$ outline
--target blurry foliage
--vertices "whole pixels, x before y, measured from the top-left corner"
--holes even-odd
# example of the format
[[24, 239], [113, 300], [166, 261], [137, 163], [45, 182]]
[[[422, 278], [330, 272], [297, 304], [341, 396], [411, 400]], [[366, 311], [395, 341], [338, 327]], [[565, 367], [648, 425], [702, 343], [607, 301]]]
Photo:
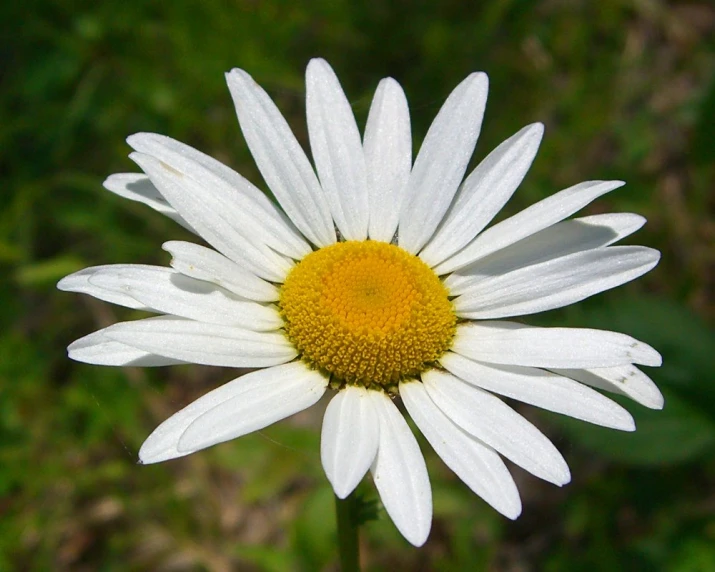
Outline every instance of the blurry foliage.
[[241, 136], [222, 74], [236, 65], [248, 70], [274, 97], [302, 142], [306, 143], [302, 73], [309, 58], [321, 54], [333, 64], [362, 123], [379, 78], [390, 74], [402, 83], [410, 101], [416, 148], [446, 95], [468, 72], [488, 71], [492, 90], [475, 161], [526, 123], [543, 120], [548, 130], [539, 155], [507, 214], [579, 180], [610, 177], [628, 180], [628, 186], [594, 203], [588, 212], [633, 211], [647, 215], [649, 224], [634, 240], [659, 248], [664, 256], [658, 269], [637, 282], [573, 308], [534, 317], [530, 322], [613, 328], [642, 338], [664, 353], [665, 366], [649, 372], [666, 394], [666, 410], [654, 413], [629, 403], [640, 429], [629, 436], [538, 413], [571, 464], [575, 482], [561, 491], [515, 469], [526, 508], [518, 522], [507, 522], [464, 487], [421, 440], [433, 482], [435, 517], [431, 539], [421, 551], [408, 546], [384, 515], [364, 527], [364, 559], [367, 569], [462, 570], [672, 570], [685, 572], [715, 569], [715, 378], [714, 374], [715, 202], [715, 11], [709, 2], [550, 1], [435, 2], [321, 0], [305, 4], [283, 0], [149, 3], [32, 0], [3, 3], [0, 34], [0, 172], [3, 178], [0, 220], [0, 319], [0, 570], [314, 570], [335, 567], [333, 498], [319, 463], [319, 407], [256, 434], [183, 459], [148, 468], [136, 466], [136, 451], [154, 425], [235, 373], [208, 368], [177, 367], [158, 370], [115, 370], [67, 362], [64, 348], [72, 339], [134, 313], [53, 290], [59, 277], [87, 265], [117, 262], [166, 263], [161, 242], [186, 237], [185, 231], [153, 212], [102, 191], [101, 182], [109, 173], [133, 169], [123, 138], [136, 131], [156, 131], [180, 139], [232, 165], [261, 187], [262, 183]]

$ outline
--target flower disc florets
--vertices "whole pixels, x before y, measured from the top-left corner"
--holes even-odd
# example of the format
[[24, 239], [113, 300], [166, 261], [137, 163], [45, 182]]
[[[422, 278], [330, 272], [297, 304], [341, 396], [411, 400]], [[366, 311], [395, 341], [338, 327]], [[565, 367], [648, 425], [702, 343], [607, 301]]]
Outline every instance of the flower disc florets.
[[456, 317], [446, 289], [434, 272], [417, 257], [394, 245], [372, 241], [349, 241], [332, 245], [309, 254], [295, 266], [286, 279], [281, 290], [280, 305], [288, 337], [308, 363], [331, 374], [341, 382], [370, 386], [377, 384], [387, 388], [405, 377], [418, 374], [439, 358], [450, 346], [456, 327]]

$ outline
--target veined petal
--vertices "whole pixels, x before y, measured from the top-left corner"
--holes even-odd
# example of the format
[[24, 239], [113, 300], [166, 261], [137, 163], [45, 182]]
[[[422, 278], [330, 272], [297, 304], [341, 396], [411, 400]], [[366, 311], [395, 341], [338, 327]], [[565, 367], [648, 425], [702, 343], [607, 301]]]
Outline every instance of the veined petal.
[[410, 177], [400, 216], [398, 239], [399, 245], [411, 253], [418, 253], [432, 236], [448, 208], [463, 178], [480, 132], [488, 91], [488, 79], [485, 73], [473, 73], [458, 85], [448, 97], [429, 129], [415, 161]]
[[237, 295], [258, 302], [271, 302], [279, 300], [279, 294], [276, 286], [264, 280], [212, 249], [188, 242], [178, 241], [170, 241], [163, 244], [162, 248], [172, 254], [171, 266], [183, 275], [216, 284]]
[[376, 411], [366, 389], [355, 386], [345, 386], [329, 403], [324, 416], [321, 437], [321, 459], [326, 475], [338, 497], [344, 499], [352, 492], [362, 479], [374, 461], [378, 450], [380, 424]]
[[124, 198], [147, 205], [156, 211], [170, 218], [184, 227], [192, 233], [198, 234], [191, 226], [166, 200], [146, 175], [138, 173], [122, 173], [110, 175], [104, 182], [103, 186], [108, 190]]
[[610, 213], [584, 217], [560, 222], [516, 243], [494, 253], [446, 277], [445, 283], [454, 295], [464, 293], [470, 286], [482, 279], [501, 275], [518, 269], [563, 257], [571, 254], [606, 247], [640, 229], [646, 221], [642, 216], [629, 213]]
[[225, 218], [232, 221], [247, 240], [254, 242], [259, 247], [265, 244], [284, 255], [297, 259], [302, 258], [312, 250], [297, 232], [290, 221], [276, 208], [264, 194], [243, 177], [225, 165], [189, 146], [165, 136], [151, 133], [139, 133], [128, 137], [127, 142], [137, 151], [151, 156], [210, 191], [216, 206], [225, 209]]
[[560, 486], [570, 481], [570, 472], [562, 456], [549, 440], [534, 426], [492, 394], [472, 386], [447, 373], [435, 370], [431, 370], [422, 374], [422, 380], [429, 395], [440, 410], [463, 430], [492, 447], [510, 460], [536, 476]]
[[96, 271], [89, 278], [89, 283], [104, 290], [125, 293], [149, 308], [159, 312], [210, 323], [237, 326], [258, 331], [267, 331], [279, 329], [282, 325], [282, 321], [276, 308], [239, 298], [215, 284], [188, 277], [170, 268], [144, 265], [112, 265]]
[[184, 456], [202, 448], [260, 429], [309, 406], [316, 402], [324, 392], [327, 382], [319, 373], [309, 370], [301, 361], [252, 372], [225, 384], [203, 396], [172, 416], [155, 429], [142, 446], [139, 452], [140, 462], [147, 464]]
[[517, 488], [511, 475], [499, 455], [493, 450], [455, 425], [433, 402], [422, 383], [416, 382], [402, 382], [400, 386], [400, 395], [410, 415], [420, 430], [444, 462], [473, 491], [499, 512], [511, 519], [517, 518], [521, 512], [521, 502]]
[[367, 181], [364, 155], [360, 136], [351, 107], [334, 72], [325, 60], [313, 58], [308, 65], [306, 72], [306, 104], [308, 131], [313, 156], [318, 174], [335, 223], [344, 237], [349, 240], [363, 240], [367, 238], [369, 214]]
[[627, 431], [635, 431], [635, 425], [631, 414], [618, 404], [595, 391], [569, 378], [536, 368], [478, 363], [452, 352], [448, 352], [440, 358], [440, 363], [455, 376], [477, 387], [545, 409], [606, 427]]
[[291, 262], [265, 245], [259, 246], [246, 238], [244, 229], [239, 228], [234, 217], [235, 205], [231, 206], [224, 196], [203, 185], [153, 157], [142, 153], [134, 152], [129, 155], [152, 179], [165, 196], [177, 210], [200, 234], [207, 241], [226, 256], [260, 277], [273, 282], [282, 282], [291, 267]]
[[554, 369], [553, 371], [559, 374], [594, 387], [624, 395], [651, 409], [663, 409], [664, 399], [662, 393], [647, 375], [631, 364], [626, 365], [605, 368], [583, 369]]
[[118, 323], [102, 330], [107, 338], [111, 339], [147, 352], [191, 363], [228, 367], [267, 367], [289, 362], [298, 354], [282, 333], [258, 332], [231, 326], [204, 323], [175, 317], [163, 316], [154, 318]]
[[656, 266], [660, 258], [660, 253], [653, 249], [636, 246], [615, 246], [576, 253], [511, 271], [501, 275], [482, 277], [476, 276], [460, 285], [458, 289], [462, 294], [454, 300], [455, 310], [460, 317], [472, 319], [489, 319], [532, 314], [569, 305], [630, 281], [644, 274]]
[[521, 183], [533, 161], [542, 138], [544, 129], [540, 122], [524, 128], [502, 143], [479, 164], [464, 182], [460, 188], [455, 199], [436, 233], [420, 254], [420, 258], [433, 267], [453, 255], [474, 239], [501, 209]]
[[313, 169], [305, 154], [284, 118], [267, 93], [244, 70], [234, 69], [225, 75], [234, 103], [240, 125], [249, 148], [263, 177], [278, 201], [296, 226], [310, 242], [322, 248], [335, 242], [336, 238], [329, 207]]
[[646, 344], [624, 334], [596, 329], [544, 327], [532, 327], [510, 322], [482, 322], [462, 325], [458, 327], [451, 350], [473, 360], [505, 365], [528, 366], [548, 368], [591, 368], [610, 367], [636, 363], [658, 367], [662, 361], [659, 353]]
[[600, 196], [624, 185], [623, 181], [591, 181], [577, 184], [544, 199], [486, 230], [458, 253], [441, 263], [433, 270], [440, 275], [458, 270], [473, 263], [478, 260], [534, 234], [570, 216]]
[[68, 346], [68, 356], [75, 361], [96, 365], [146, 367], [153, 367], [179, 364], [184, 362], [150, 353], [112, 340], [106, 337], [103, 329], [80, 338]]
[[394, 236], [397, 229], [401, 207], [409, 178], [412, 162], [412, 143], [409, 110], [405, 95], [400, 85], [393, 78], [387, 78], [380, 81], [371, 105], [364, 134], [363, 144], [369, 187], [369, 235], [371, 239], [390, 242]]
[[399, 531], [412, 545], [421, 546], [426, 541], [431, 527], [432, 509], [432, 500], [430, 484], [425, 462], [416, 440], [409, 427], [397, 408], [384, 393], [370, 390], [369, 394], [379, 419], [380, 428], [378, 452], [371, 470], [375, 484], [385, 509]]
[[[210, 398], [211, 392], [196, 402], [209, 398], [210, 407], [206, 408], [189, 423], [179, 438], [176, 448], [180, 454], [187, 454], [223, 442], [230, 440], [263, 428], [313, 405], [321, 398], [327, 387], [328, 379], [318, 372], [308, 369], [301, 361], [255, 372], [233, 381], [236, 385], [222, 394], [220, 399]], [[195, 409], [204, 409], [203, 404]]]
[[114, 267], [116, 265], [101, 265], [99, 266], [89, 267], [69, 275], [60, 280], [57, 285], [58, 289], [62, 291], [73, 292], [87, 294], [91, 296], [104, 301], [133, 309], [146, 310], [151, 309], [123, 291], [110, 290], [106, 289], [91, 283], [90, 278], [96, 273], [101, 272]]

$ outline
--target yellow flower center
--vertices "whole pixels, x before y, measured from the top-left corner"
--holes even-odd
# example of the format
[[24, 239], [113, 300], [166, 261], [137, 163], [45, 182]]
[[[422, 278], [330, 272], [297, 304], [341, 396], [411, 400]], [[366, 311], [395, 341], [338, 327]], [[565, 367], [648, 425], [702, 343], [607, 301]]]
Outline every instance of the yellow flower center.
[[450, 347], [456, 329], [456, 317], [446, 289], [434, 272], [417, 257], [394, 245], [372, 241], [349, 241], [332, 245], [309, 254], [290, 271], [281, 289], [280, 306], [288, 337], [308, 364], [331, 374], [340, 383], [392, 386], [404, 377], [416, 375], [434, 362]]

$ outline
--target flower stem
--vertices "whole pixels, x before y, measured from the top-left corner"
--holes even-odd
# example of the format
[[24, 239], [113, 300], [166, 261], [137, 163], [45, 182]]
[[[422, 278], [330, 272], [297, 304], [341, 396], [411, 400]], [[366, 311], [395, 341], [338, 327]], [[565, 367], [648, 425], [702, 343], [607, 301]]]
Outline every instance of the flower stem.
[[354, 492], [344, 499], [340, 499], [335, 495], [337, 523], [338, 543], [341, 567], [342, 572], [359, 572], [360, 568], [359, 559], [358, 534], [358, 523], [357, 518], [358, 506], [357, 499]]

